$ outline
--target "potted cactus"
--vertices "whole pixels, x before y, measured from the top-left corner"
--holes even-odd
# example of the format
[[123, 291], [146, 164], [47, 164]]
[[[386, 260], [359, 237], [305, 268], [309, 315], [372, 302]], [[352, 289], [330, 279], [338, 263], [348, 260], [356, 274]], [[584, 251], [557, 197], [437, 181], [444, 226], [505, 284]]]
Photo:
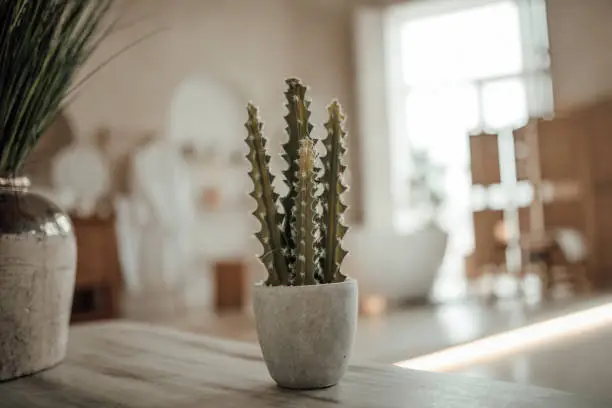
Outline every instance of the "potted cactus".
[[[309, 101], [305, 96], [307, 88], [296, 79], [288, 79], [286, 94], [288, 112], [286, 116], [288, 140], [283, 146], [283, 159], [288, 163], [283, 175], [289, 191], [283, 198], [275, 192], [262, 124], [256, 107], [249, 103], [247, 123], [249, 152], [247, 157], [253, 169], [248, 173], [254, 185], [251, 195], [257, 203], [254, 213], [262, 228], [255, 234], [263, 247], [263, 254], [259, 257], [268, 272], [267, 280], [255, 285], [253, 296], [256, 325], [263, 356], [271, 376], [281, 387], [297, 389], [321, 388], [335, 385], [345, 372], [353, 343], [357, 317], [357, 282], [342, 274], [340, 267], [346, 252], [341, 245], [347, 229], [342, 220], [346, 209], [342, 195], [348, 188], [343, 182], [345, 145], [344, 117], [339, 103], [335, 101], [328, 106], [329, 119], [325, 126], [328, 135], [322, 140], [315, 139], [311, 132]], [[324, 145], [325, 155], [318, 158], [317, 147], [320, 142]]]

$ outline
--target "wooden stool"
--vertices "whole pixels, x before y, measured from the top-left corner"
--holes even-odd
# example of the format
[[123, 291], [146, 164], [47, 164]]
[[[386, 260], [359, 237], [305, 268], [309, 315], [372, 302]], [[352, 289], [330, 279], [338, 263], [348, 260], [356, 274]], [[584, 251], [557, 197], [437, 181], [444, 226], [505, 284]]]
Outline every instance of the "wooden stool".
[[215, 307], [218, 312], [234, 310], [242, 310], [245, 304], [245, 283], [247, 272], [247, 265], [241, 260], [227, 260], [216, 262], [214, 270], [215, 280]]

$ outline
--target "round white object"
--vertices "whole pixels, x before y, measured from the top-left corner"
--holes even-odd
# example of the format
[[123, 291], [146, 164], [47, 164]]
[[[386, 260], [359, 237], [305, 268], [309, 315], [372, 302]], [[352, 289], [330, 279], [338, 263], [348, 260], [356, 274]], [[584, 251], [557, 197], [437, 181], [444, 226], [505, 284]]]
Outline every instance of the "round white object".
[[111, 190], [111, 174], [110, 167], [103, 154], [93, 145], [82, 143], [78, 143], [68, 147], [59, 153], [54, 162], [52, 168], [52, 179], [54, 187], [60, 191], [64, 191], [71, 192], [78, 202], [95, 203], [107, 193]]

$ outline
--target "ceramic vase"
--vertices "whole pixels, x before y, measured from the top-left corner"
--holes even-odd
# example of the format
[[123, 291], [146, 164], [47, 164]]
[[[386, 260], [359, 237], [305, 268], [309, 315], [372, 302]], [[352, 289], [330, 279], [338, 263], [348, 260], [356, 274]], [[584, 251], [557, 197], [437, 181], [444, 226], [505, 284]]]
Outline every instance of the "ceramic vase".
[[65, 358], [68, 336], [68, 331], [75, 280], [76, 258], [76, 244], [71, 221], [57, 206], [41, 196], [28, 191], [29, 181], [25, 178], [0, 178], [0, 382], [41, 371], [57, 364]]

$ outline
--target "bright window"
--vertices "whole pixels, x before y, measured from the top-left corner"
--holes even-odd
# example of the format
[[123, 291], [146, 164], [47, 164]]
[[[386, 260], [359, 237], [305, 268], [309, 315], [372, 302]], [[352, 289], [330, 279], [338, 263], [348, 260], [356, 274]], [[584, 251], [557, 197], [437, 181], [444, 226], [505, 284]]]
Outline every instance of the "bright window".
[[[455, 254], [455, 262], [463, 263], [463, 257], [473, 249], [473, 234], [471, 214], [473, 206], [471, 179], [469, 171], [469, 132], [483, 130], [511, 137], [511, 130], [524, 125], [530, 115], [538, 115], [552, 110], [545, 8], [544, 0], [486, 0], [432, 1], [411, 3], [393, 8], [389, 12], [386, 32], [391, 143], [391, 190], [393, 205], [393, 222], [396, 229], [406, 232], [419, 228], [422, 219], [411, 198], [410, 179], [415, 170], [410, 159], [410, 149], [426, 152], [434, 164], [445, 168], [444, 189], [446, 200], [436, 220], [450, 233], [449, 252]], [[512, 167], [514, 153], [499, 149], [502, 170], [503, 194], [519, 189]], [[500, 135], [500, 146], [509, 144], [502, 141]]]
[[407, 20], [401, 28], [402, 68], [405, 83], [409, 86], [419, 87], [427, 84], [436, 85], [444, 82], [474, 80], [521, 73], [523, 69], [521, 39], [518, 7], [513, 2], [501, 2], [497, 4], [487, 5], [435, 16]]

